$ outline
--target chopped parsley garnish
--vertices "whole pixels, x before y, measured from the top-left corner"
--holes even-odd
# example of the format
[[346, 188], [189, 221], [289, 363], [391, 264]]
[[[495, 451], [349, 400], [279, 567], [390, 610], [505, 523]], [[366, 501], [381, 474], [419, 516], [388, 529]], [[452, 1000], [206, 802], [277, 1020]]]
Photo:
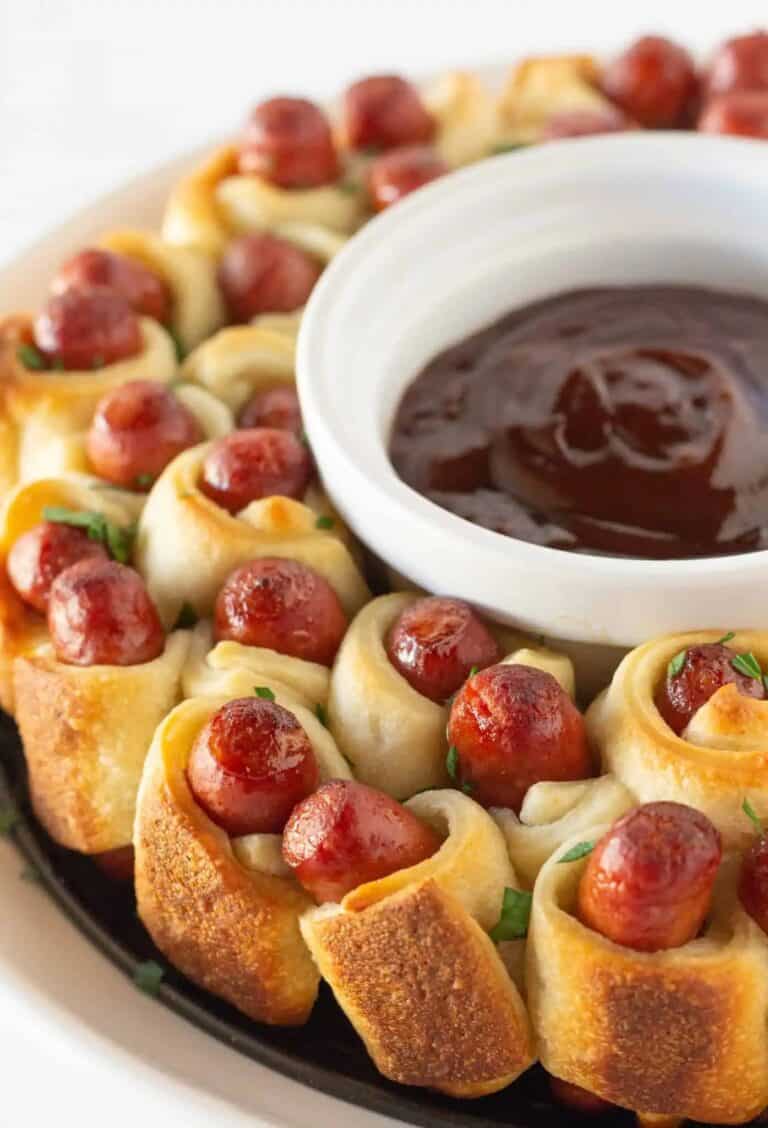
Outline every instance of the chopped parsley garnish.
[[33, 344], [24, 342], [17, 347], [17, 357], [21, 364], [28, 369], [36, 371], [45, 370], [47, 366], [45, 358], [39, 350]]
[[317, 718], [323, 726], [328, 727], [328, 718], [326, 708], [320, 703], [318, 703], [315, 708], [315, 714]]
[[148, 489], [155, 483], [155, 476], [151, 473], [142, 473], [137, 476], [135, 480], [135, 485], [140, 489]]
[[495, 943], [523, 938], [527, 935], [532, 902], [532, 893], [507, 887], [504, 890], [500, 919], [488, 935]]
[[275, 694], [268, 686], [254, 686], [254, 692], [256, 696], [262, 699], [274, 702], [275, 700]]
[[175, 630], [184, 630], [193, 628], [198, 623], [199, 619], [198, 615], [193, 605], [185, 600], [180, 610], [173, 628]]
[[733, 631], [729, 631], [724, 635], [716, 641], [715, 645], [724, 645], [729, 642], [735, 637], [735, 633]]
[[9, 803], [0, 806], [0, 834], [7, 835], [17, 824], [20, 820], [20, 816], [19, 812], [15, 806]]
[[479, 668], [477, 665], [473, 665], [470, 669], [468, 676], [468, 678], [472, 678], [479, 672]]
[[748, 817], [755, 827], [760, 837], [764, 832], [762, 822], [747, 798], [745, 797], [742, 806], [742, 810], [747, 817]]
[[762, 681], [763, 675], [759, 661], [752, 652], [745, 652], [733, 658], [731, 664], [736, 671], [750, 678]]
[[595, 841], [583, 841], [575, 845], [557, 860], [559, 864], [573, 862], [581, 859], [589, 855], [593, 850], [595, 846]]
[[144, 992], [152, 996], [157, 996], [166, 971], [155, 960], [149, 960], [136, 965], [133, 975], [134, 984]]
[[315, 526], [317, 529], [328, 530], [333, 528], [335, 524], [335, 519], [329, 515], [321, 515], [316, 518]]
[[449, 776], [454, 782], [458, 782], [457, 776], [459, 764], [459, 759], [458, 752], [455, 746], [451, 745], [448, 750], [446, 758], [446, 769]]
[[462, 792], [467, 795], [471, 795], [475, 789], [474, 784], [468, 781], [462, 782], [461, 788]]
[[176, 354], [177, 361], [181, 362], [185, 356], [185, 350], [179, 335], [174, 329], [168, 328], [167, 330], [173, 342]]
[[504, 142], [493, 145], [492, 154], [495, 155], [499, 155], [510, 152], [516, 151], [520, 149], [528, 147], [528, 142]]
[[667, 670], [669, 678], [675, 678], [681, 673], [687, 656], [687, 649], [683, 649], [673, 656], [673, 657], [668, 664]]
[[119, 526], [108, 520], [102, 513], [87, 510], [79, 511], [57, 506], [48, 506], [43, 509], [43, 519], [55, 523], [82, 528], [86, 531], [89, 539], [102, 543], [107, 549], [111, 557], [118, 562], [125, 564], [130, 558], [136, 533], [136, 526]]

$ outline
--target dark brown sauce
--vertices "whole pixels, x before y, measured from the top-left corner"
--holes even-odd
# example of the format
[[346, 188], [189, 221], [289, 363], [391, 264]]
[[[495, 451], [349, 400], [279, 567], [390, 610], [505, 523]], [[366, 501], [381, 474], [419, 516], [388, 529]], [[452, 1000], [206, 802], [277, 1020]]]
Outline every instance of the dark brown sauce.
[[390, 454], [398, 474], [415, 490], [469, 521], [519, 539], [568, 550], [652, 558], [710, 556], [768, 548], [768, 302], [757, 298], [699, 288], [649, 286], [573, 291], [528, 305], [442, 352], [413, 380], [400, 403], [393, 426]]

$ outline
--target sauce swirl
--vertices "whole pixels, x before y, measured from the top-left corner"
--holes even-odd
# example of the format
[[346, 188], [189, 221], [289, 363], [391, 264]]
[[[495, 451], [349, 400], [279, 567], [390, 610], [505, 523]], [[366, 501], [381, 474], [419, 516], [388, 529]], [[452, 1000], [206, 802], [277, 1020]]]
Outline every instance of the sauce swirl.
[[477, 524], [519, 539], [571, 551], [652, 558], [710, 556], [768, 548], [768, 302], [756, 297], [692, 287], [644, 286], [570, 291], [521, 308], [440, 353], [413, 380], [397, 409], [389, 449], [394, 467], [406, 483], [441, 506]]

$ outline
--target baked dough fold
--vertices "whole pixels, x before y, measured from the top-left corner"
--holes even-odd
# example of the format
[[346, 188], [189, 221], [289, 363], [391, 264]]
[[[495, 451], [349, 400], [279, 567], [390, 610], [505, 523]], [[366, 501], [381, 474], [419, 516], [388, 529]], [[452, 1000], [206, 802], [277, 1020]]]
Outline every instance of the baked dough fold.
[[[675, 1116], [707, 1122], [735, 1124], [749, 1120], [768, 1104], [768, 943], [758, 927], [734, 903], [737, 858], [727, 858], [719, 875], [711, 918], [701, 937], [681, 947], [653, 953], [637, 952], [617, 945], [582, 925], [573, 914], [578, 885], [587, 861], [559, 864], [560, 851], [543, 866], [535, 887], [527, 948], [528, 1005], [537, 1034], [541, 1061], [551, 1073], [642, 1115]], [[609, 828], [603, 824], [584, 836], [595, 841]], [[573, 838], [564, 844], [562, 853], [576, 843]]]
[[498, 919], [504, 887], [517, 884], [501, 836], [486, 812], [462, 793], [448, 790], [416, 795], [406, 806], [446, 836], [441, 849], [427, 861], [351, 891], [340, 905], [327, 905], [307, 911], [301, 919], [302, 932], [322, 973], [382, 1074], [399, 1083], [437, 1088], [455, 1097], [480, 1097], [503, 1088], [532, 1063], [534, 1055], [532, 1034], [523, 1001], [485, 929]]
[[[158, 727], [148, 754], [139, 792], [134, 837], [136, 856], [136, 889], [139, 914], [159, 948], [189, 979], [226, 1000], [256, 1021], [292, 1026], [307, 1021], [316, 997], [319, 976], [299, 931], [299, 914], [312, 903], [295, 880], [280, 866], [279, 835], [253, 835], [234, 840], [210, 820], [194, 798], [187, 783], [186, 769], [191, 748], [199, 732], [229, 696], [190, 698], [175, 708]], [[316, 754], [322, 779], [332, 778], [342, 757], [327, 754], [330, 738], [312, 713], [291, 701], [283, 701], [304, 727]]]
[[[643, 803], [659, 800], [675, 800], [702, 810], [721, 832], [726, 847], [747, 848], [754, 830], [742, 810], [746, 797], [761, 818], [768, 818], [768, 703], [738, 694], [734, 686], [724, 686], [695, 714], [680, 738], [669, 728], [654, 704], [654, 694], [664, 681], [671, 658], [690, 645], [716, 642], [723, 632], [703, 631], [657, 638], [633, 650], [621, 662], [608, 689], [591, 705], [586, 717], [590, 739], [601, 754], [605, 771], [611, 772]], [[764, 668], [768, 668], [768, 633], [761, 631], [738, 631], [729, 645], [738, 652], [753, 652]]]

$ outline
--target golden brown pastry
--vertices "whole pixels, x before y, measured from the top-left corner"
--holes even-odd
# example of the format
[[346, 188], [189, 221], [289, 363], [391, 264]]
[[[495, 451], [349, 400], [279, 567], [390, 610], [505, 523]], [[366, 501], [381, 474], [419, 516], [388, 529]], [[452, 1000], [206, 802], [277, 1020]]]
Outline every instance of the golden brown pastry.
[[[139, 794], [134, 839], [136, 858], [136, 889], [139, 913], [158, 947], [185, 975], [258, 1021], [281, 1025], [301, 1024], [309, 1017], [317, 992], [319, 976], [299, 932], [298, 915], [309, 906], [309, 899], [290, 875], [286, 875], [279, 854], [279, 835], [259, 834], [234, 839], [211, 820], [193, 796], [186, 775], [191, 748], [201, 730], [228, 698], [208, 696], [188, 699], [171, 712], [157, 729], [146, 763]], [[347, 768], [319, 720], [289, 697], [283, 701], [308, 734], [322, 778], [349, 776]]]
[[224, 580], [237, 566], [257, 557], [276, 556], [297, 560], [321, 574], [335, 590], [347, 614], [352, 614], [366, 601], [369, 591], [343, 537], [347, 535], [332, 513], [323, 493], [311, 485], [304, 502], [277, 496], [255, 501], [234, 517], [199, 490], [198, 482], [209, 444], [203, 444], [181, 453], [167, 468], [154, 485], [139, 522], [136, 553], [137, 564], [166, 625], [175, 622], [182, 605], [189, 603], [200, 617], [209, 615]]
[[497, 100], [478, 77], [468, 72], [450, 72], [441, 76], [423, 90], [424, 103], [437, 122], [435, 147], [450, 167], [457, 167], [471, 163], [491, 154], [500, 137]]
[[[602, 756], [604, 770], [613, 773], [641, 803], [666, 798], [684, 802], [706, 813], [721, 833], [727, 846], [741, 848], [748, 842], [753, 830], [742, 809], [746, 797], [760, 817], [768, 817], [768, 768], [765, 757], [768, 740], [768, 702], [739, 692], [735, 684], [724, 684], [693, 715], [685, 729], [678, 736], [658, 710], [655, 699], [675, 657], [700, 644], [716, 644], [722, 632], [704, 631], [655, 639], [631, 651], [620, 664], [608, 689], [593, 703], [586, 716], [591, 740]], [[761, 631], [739, 631], [727, 644], [734, 653], [753, 653], [758, 661], [768, 668], [768, 637]], [[752, 684], [762, 692], [759, 677]]]
[[175, 246], [148, 232], [126, 229], [108, 232], [98, 240], [98, 244], [106, 249], [143, 263], [168, 286], [172, 299], [170, 326], [184, 353], [188, 352], [207, 338], [224, 324], [225, 312], [215, 273], [215, 264], [211, 256], [197, 249]]
[[29, 334], [31, 322], [28, 318], [18, 317], [6, 321], [0, 328], [0, 437], [2, 444], [0, 463], [0, 492], [4, 493], [19, 481], [29, 481], [59, 468], [77, 466], [81, 460], [82, 436], [88, 429], [96, 406], [105, 393], [127, 382], [145, 378], [167, 384], [175, 378], [177, 370], [176, 350], [172, 338], [156, 321], [142, 316], [140, 323], [143, 346], [138, 355], [89, 371], [38, 370], [26, 367], [19, 349]]
[[510, 73], [499, 100], [498, 108], [501, 132], [507, 142], [528, 143], [540, 140], [542, 129], [553, 115], [563, 112], [604, 110], [612, 105], [598, 89], [599, 68], [595, 59], [587, 54], [528, 58], [518, 64]]
[[163, 236], [169, 243], [196, 246], [216, 255], [220, 255], [226, 244], [234, 235], [257, 230], [267, 230], [288, 239], [326, 262], [339, 247], [344, 238], [354, 231], [363, 217], [360, 191], [349, 191], [346, 184], [333, 184], [305, 189], [282, 188], [254, 175], [242, 175], [237, 172], [237, 149], [230, 144], [215, 152], [196, 170], [178, 185], [169, 198], [163, 223]]
[[[573, 912], [586, 859], [562, 864], [558, 859], [577, 843], [572, 838], [543, 866], [535, 886], [527, 949], [528, 1002], [543, 1065], [553, 1074], [645, 1116], [677, 1116], [712, 1123], [739, 1124], [754, 1117], [768, 1102], [768, 1037], [765, 1020], [768, 997], [768, 946], [761, 931], [734, 903], [735, 859], [727, 859], [720, 872], [711, 916], [701, 936], [680, 947], [659, 951], [638, 951], [618, 945], [580, 922]], [[587, 838], [597, 840], [608, 827], [593, 827]]]
[[457, 791], [444, 790], [417, 795], [405, 807], [445, 838], [441, 849], [426, 861], [351, 890], [340, 905], [326, 905], [306, 911], [301, 921], [302, 932], [322, 973], [382, 1073], [398, 1083], [434, 1087], [454, 1096], [477, 1097], [502, 1089], [532, 1063], [534, 1055], [532, 1035], [524, 1004], [486, 931], [498, 921], [504, 888], [517, 885], [501, 835], [486, 811]]
[[[412, 687], [390, 661], [386, 648], [387, 636], [402, 612], [420, 598], [415, 593], [405, 592], [379, 597], [365, 606], [350, 625], [334, 665], [329, 702], [329, 720], [338, 744], [353, 766], [356, 777], [400, 799], [408, 797], [428, 787], [445, 786], [448, 782], [446, 759], [448, 748], [445, 732], [448, 715], [447, 704], [432, 700]], [[502, 628], [493, 628], [502, 651], [520, 647], [523, 636]]]
[[[238, 413], [253, 394], [265, 388], [294, 384], [295, 358], [294, 330], [288, 327], [279, 332], [259, 325], [230, 327], [220, 331], [193, 351], [182, 364], [181, 378], [203, 388], [218, 398], [234, 413]], [[292, 318], [296, 315], [272, 315]]]

